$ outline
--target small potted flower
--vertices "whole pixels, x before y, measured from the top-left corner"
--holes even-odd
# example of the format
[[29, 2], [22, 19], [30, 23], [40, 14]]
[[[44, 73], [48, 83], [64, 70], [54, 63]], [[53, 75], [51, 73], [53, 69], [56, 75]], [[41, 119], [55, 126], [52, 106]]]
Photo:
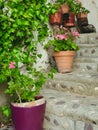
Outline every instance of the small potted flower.
[[51, 41], [50, 39], [49, 41], [45, 46], [45, 48], [49, 48], [51, 46], [53, 47], [53, 51], [54, 51], [53, 55], [55, 58], [56, 63], [58, 70], [58, 72], [63, 73], [67, 72], [71, 72], [72, 71], [72, 67], [73, 59], [75, 55], [75, 52], [79, 49], [75, 41], [78, 37], [79, 39], [79, 34], [77, 30], [71, 30], [68, 28], [61, 26], [57, 28], [55, 28], [59, 30], [54, 30], [54, 37]]

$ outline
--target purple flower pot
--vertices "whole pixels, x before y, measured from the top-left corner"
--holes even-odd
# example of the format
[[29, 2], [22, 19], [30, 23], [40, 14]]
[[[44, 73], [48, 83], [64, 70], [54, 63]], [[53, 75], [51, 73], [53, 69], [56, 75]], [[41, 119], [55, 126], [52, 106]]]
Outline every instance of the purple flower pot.
[[46, 103], [43, 103], [43, 104], [35, 106], [26, 107], [25, 109], [25, 107], [21, 107], [15, 106], [12, 104], [11, 103], [12, 118], [13, 123], [14, 127], [15, 130], [42, 130], [43, 126], [43, 124], [45, 109]]

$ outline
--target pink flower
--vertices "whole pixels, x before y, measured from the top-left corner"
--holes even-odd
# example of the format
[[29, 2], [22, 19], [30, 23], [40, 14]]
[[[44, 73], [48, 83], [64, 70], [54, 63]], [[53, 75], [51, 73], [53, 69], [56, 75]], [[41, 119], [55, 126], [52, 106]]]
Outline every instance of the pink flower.
[[54, 38], [58, 38], [58, 35], [56, 34], [55, 33]]
[[72, 33], [73, 36], [78, 37], [79, 37], [79, 32], [74, 30]]
[[61, 35], [56, 35], [55, 39], [56, 38], [58, 38], [60, 40], [66, 40], [67, 39], [67, 35], [65, 34], [59, 34]]
[[64, 30], [67, 31], [68, 31], [68, 28], [63, 27]]
[[64, 27], [61, 25], [60, 28], [61, 29]]
[[10, 62], [9, 67], [9, 68], [13, 69], [11, 68], [15, 68], [15, 62]]

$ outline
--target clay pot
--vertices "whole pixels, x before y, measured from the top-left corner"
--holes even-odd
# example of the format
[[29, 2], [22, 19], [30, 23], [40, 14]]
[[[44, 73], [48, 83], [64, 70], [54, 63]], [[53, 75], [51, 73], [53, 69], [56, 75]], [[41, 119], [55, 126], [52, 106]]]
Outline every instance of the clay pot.
[[87, 18], [87, 13], [78, 13], [76, 16], [77, 19], [83, 18]]
[[49, 19], [50, 24], [57, 24], [57, 25], [62, 23], [62, 14], [59, 12], [54, 13], [56, 14], [50, 14]]
[[54, 56], [56, 64], [58, 71], [58, 72], [62, 73], [71, 72], [72, 70], [73, 61], [75, 53], [74, 51], [62, 51], [58, 52], [54, 52]]
[[68, 19], [67, 19], [64, 21], [63, 22], [64, 26], [71, 27], [75, 26], [75, 17], [74, 13], [70, 12], [69, 15]]
[[87, 13], [78, 13], [76, 16], [77, 21], [77, 25], [79, 28], [83, 26], [84, 28], [84, 26], [88, 26], [88, 22]]

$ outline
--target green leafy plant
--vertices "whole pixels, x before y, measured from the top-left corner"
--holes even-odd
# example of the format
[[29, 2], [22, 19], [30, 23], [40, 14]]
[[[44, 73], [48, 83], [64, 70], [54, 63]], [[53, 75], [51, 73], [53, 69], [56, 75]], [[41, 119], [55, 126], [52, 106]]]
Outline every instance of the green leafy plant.
[[[40, 55], [37, 51], [37, 44], [42, 43], [48, 35], [48, 27], [49, 15], [50, 13], [55, 11], [52, 4], [46, 2], [48, 1], [46, 0], [41, 1], [37, 0], [32, 0], [34, 1], [28, 0], [12, 0], [14, 1], [7, 0], [9, 1], [0, 0], [0, 9], [1, 7], [0, 14], [0, 71], [0, 83], [8, 82], [8, 87], [5, 92], [7, 94], [10, 96], [10, 101], [17, 102], [25, 102], [34, 100], [35, 95], [37, 95], [48, 77], [52, 77], [53, 76], [51, 72], [47, 73], [42, 69], [38, 70], [34, 67], [37, 61], [37, 58], [41, 58], [41, 53]], [[34, 35], [36, 34], [37, 36]]]
[[72, 50], [77, 51], [79, 49], [75, 41], [78, 37], [79, 39], [79, 34], [77, 30], [73, 30], [72, 32], [69, 28], [66, 28], [62, 26], [61, 26], [57, 28], [56, 28], [55, 32], [54, 37], [51, 41], [50, 39], [49, 41], [45, 46], [45, 48], [50, 48], [48, 47], [52, 46], [54, 51], [63, 51]]

